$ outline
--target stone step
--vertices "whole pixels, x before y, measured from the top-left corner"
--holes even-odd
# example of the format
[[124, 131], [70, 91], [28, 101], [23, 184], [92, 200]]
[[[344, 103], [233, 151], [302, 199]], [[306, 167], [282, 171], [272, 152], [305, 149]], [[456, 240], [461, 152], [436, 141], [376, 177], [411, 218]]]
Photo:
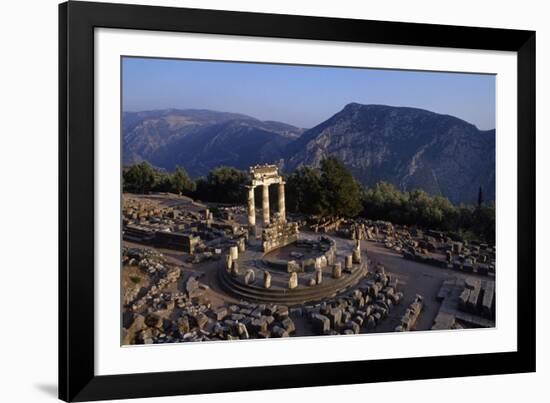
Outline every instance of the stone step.
[[357, 270], [351, 274], [344, 276], [337, 281], [333, 280], [329, 283], [313, 287], [302, 287], [295, 289], [272, 288], [268, 289], [252, 285], [246, 285], [238, 281], [223, 269], [219, 269], [219, 275], [220, 283], [226, 291], [242, 299], [258, 302], [273, 302], [289, 304], [297, 304], [301, 303], [321, 300], [339, 293], [356, 284], [366, 271], [362, 269]]

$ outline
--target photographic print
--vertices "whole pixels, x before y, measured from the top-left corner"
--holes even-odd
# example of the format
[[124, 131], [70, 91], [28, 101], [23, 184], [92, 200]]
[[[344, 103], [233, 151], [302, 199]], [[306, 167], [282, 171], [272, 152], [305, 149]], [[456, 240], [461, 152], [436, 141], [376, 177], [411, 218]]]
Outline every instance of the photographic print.
[[122, 229], [121, 284], [121, 344], [126, 345], [174, 343], [437, 330], [458, 331], [495, 327], [496, 286], [495, 207], [495, 75], [487, 74], [176, 59], [125, 56], [121, 58]]

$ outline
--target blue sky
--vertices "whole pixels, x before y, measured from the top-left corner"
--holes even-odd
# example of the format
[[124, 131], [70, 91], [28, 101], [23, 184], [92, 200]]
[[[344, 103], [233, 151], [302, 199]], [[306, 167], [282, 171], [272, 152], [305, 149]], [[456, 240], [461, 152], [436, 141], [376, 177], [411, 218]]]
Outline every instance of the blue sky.
[[241, 113], [263, 120], [275, 120], [306, 128], [315, 126], [341, 110], [347, 103], [378, 104], [415, 107], [455, 116], [474, 124], [481, 129], [491, 129], [495, 127], [495, 76], [491, 75], [370, 69], [358, 68], [302, 66], [228, 62], [196, 61], [173, 59], [123, 58], [123, 111], [136, 111], [170, 108], [185, 109], [189, 108]]

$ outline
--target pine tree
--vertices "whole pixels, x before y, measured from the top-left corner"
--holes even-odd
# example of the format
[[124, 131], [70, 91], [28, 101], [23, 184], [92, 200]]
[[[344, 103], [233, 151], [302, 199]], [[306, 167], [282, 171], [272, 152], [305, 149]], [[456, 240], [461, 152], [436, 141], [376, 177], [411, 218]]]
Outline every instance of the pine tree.
[[479, 187], [478, 196], [478, 208], [480, 208], [483, 204], [484, 203], [483, 190], [482, 186]]

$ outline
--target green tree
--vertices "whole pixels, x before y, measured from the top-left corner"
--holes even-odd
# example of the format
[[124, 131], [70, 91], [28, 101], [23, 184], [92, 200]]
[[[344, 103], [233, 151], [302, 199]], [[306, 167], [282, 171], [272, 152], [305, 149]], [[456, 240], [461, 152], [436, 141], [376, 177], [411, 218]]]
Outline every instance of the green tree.
[[171, 180], [171, 187], [173, 192], [180, 194], [190, 194], [196, 190], [196, 186], [195, 184], [184, 169], [178, 166], [175, 171], [172, 175]]
[[151, 190], [155, 182], [155, 172], [152, 166], [146, 161], [140, 163], [132, 166], [123, 172], [123, 190], [136, 193], [145, 193]]
[[322, 198], [321, 198], [323, 214], [333, 216], [340, 216], [353, 217], [360, 213], [362, 209], [362, 189], [349, 170], [345, 167], [341, 161], [334, 157], [330, 157], [321, 161], [321, 180]]
[[202, 200], [216, 202], [233, 204], [245, 202], [245, 185], [248, 179], [246, 173], [235, 168], [229, 167], [219, 167], [210, 172], [206, 178], [201, 178], [197, 181], [196, 196]]
[[287, 207], [290, 211], [301, 212], [307, 214], [320, 214], [322, 211], [322, 205], [321, 178], [320, 171], [309, 166], [305, 166], [298, 169], [289, 176], [286, 181], [286, 203]]
[[365, 191], [363, 202], [363, 215], [369, 218], [386, 220], [394, 223], [448, 231], [452, 237], [458, 240], [483, 240], [494, 244], [495, 232], [495, 209], [494, 204], [477, 206], [465, 205], [454, 206], [448, 199], [440, 196], [432, 196], [422, 190], [400, 191], [394, 185], [384, 182], [380, 182]]
[[172, 178], [170, 174], [166, 172], [162, 171], [155, 170], [154, 175], [154, 184], [151, 190], [155, 192], [170, 192], [172, 188]]

